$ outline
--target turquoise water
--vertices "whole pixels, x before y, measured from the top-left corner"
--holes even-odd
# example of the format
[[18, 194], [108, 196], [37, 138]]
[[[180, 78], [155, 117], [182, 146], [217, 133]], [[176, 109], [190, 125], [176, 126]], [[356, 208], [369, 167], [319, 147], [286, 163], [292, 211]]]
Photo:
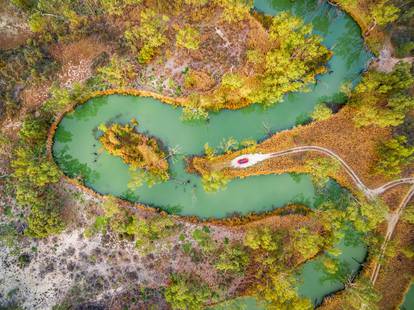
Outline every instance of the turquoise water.
[[341, 84], [346, 81], [355, 81], [359, 79], [361, 70], [365, 68], [369, 55], [364, 48], [358, 27], [347, 15], [326, 4], [318, 5], [313, 1], [278, 2], [266, 1], [257, 1], [256, 7], [271, 14], [288, 9], [314, 24], [315, 31], [324, 37], [324, 43], [334, 51], [334, 55], [329, 62], [329, 67], [332, 73], [320, 76], [317, 85], [311, 85], [309, 93], [293, 93], [286, 96], [283, 102], [267, 109], [257, 105], [236, 111], [224, 111], [211, 115], [208, 122], [188, 123], [181, 121], [181, 109], [166, 105], [154, 99], [115, 95], [92, 99], [64, 118], [58, 127], [53, 151], [56, 160], [65, 173], [71, 176], [84, 176], [86, 185], [104, 194], [111, 194], [167, 209], [173, 208], [183, 215], [196, 215], [202, 217], [223, 217], [233, 213], [245, 214], [253, 211], [260, 212], [285, 205], [289, 201], [305, 200], [311, 202], [314, 190], [309, 178], [305, 175], [297, 180], [287, 175], [258, 176], [230, 182], [227, 191], [206, 194], [201, 186], [200, 177], [185, 173], [183, 158], [178, 156], [171, 164], [172, 180], [149, 188], [143, 187], [132, 193], [128, 191], [127, 184], [130, 178], [128, 167], [120, 159], [104, 153], [98, 156], [94, 155], [101, 147], [96, 135], [96, 128], [100, 123], [115, 122], [127, 122], [132, 118], [137, 118], [140, 130], [155, 136], [161, 140], [166, 147], [179, 147], [183, 156], [203, 153], [203, 146], [207, 141], [210, 146], [217, 147], [225, 139], [232, 137], [239, 140], [248, 139], [262, 140], [266, 135], [265, 126], [274, 132], [293, 127], [297, 119], [309, 114], [317, 103], [337, 97]]
[[[312, 207], [314, 200], [315, 191], [309, 176], [304, 175], [293, 177], [287, 174], [249, 177], [230, 181], [227, 190], [214, 193], [204, 193], [199, 176], [188, 174], [185, 170], [184, 157], [203, 153], [203, 145], [208, 142], [210, 146], [218, 147], [223, 140], [232, 137], [239, 140], [248, 139], [260, 140], [266, 137], [268, 128], [272, 133], [293, 127], [298, 120], [309, 114], [317, 103], [339, 100], [341, 97], [339, 92], [341, 84], [350, 81], [356, 84], [371, 55], [364, 48], [359, 28], [348, 15], [325, 3], [319, 5], [313, 1], [255, 1], [256, 10], [272, 14], [287, 10], [313, 24], [315, 33], [319, 34], [324, 38], [323, 43], [335, 53], [329, 62], [329, 73], [319, 76], [317, 85], [310, 85], [307, 93], [292, 93], [285, 96], [284, 101], [266, 109], [258, 104], [236, 111], [222, 111], [211, 115], [207, 122], [190, 123], [181, 121], [181, 109], [172, 107], [152, 98], [114, 95], [91, 99], [64, 117], [57, 129], [53, 149], [54, 158], [63, 171], [71, 177], [82, 177], [86, 185], [101, 193], [113, 195], [155, 206], [184, 215], [194, 215], [204, 218], [220, 218], [235, 214], [246, 214], [252, 212], [261, 212], [284, 206], [290, 202], [303, 202]], [[121, 159], [100, 151], [101, 145], [97, 138], [97, 128], [101, 123], [116, 122], [126, 123], [133, 118], [138, 119], [140, 131], [157, 137], [168, 148], [178, 147], [181, 154], [170, 161], [171, 173], [172, 177], [170, 181], [149, 188], [144, 186], [132, 192], [126, 187], [131, 176], [127, 166]], [[341, 288], [341, 283], [320, 282], [324, 276], [323, 272], [316, 270], [316, 261], [306, 264], [302, 272], [304, 282], [300, 287], [299, 292], [317, 302], [325, 295]], [[365, 255], [365, 247], [344, 247], [343, 259], [349, 261], [350, 269], [354, 271], [360, 266], [353, 258], [360, 262]]]
[[[343, 284], [337, 280], [329, 276], [329, 274], [323, 271], [321, 261], [323, 257], [322, 256], [306, 263], [299, 271], [298, 278], [300, 283], [298, 289], [299, 295], [309, 298], [316, 305], [320, 304], [325, 296], [344, 288]], [[367, 253], [366, 248], [360, 244], [358, 245], [347, 244], [343, 241], [337, 246], [343, 253], [338, 257], [341, 262], [341, 266], [346, 269], [350, 273], [354, 273], [358, 271]], [[253, 297], [241, 297], [221, 304], [212, 308], [212, 310], [232, 309], [259, 310], [266, 309], [265, 305]], [[410, 310], [414, 308], [406, 308]]]
[[407, 310], [414, 309], [414, 283], [412, 283], [410, 288], [404, 298], [404, 301], [400, 308], [402, 310]]

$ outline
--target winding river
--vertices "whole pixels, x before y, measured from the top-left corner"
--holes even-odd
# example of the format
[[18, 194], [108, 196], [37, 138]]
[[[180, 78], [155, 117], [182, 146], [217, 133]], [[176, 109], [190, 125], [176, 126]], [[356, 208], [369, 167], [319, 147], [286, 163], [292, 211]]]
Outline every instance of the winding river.
[[[318, 77], [318, 83], [310, 86], [310, 93], [292, 93], [286, 96], [283, 102], [267, 109], [258, 104], [236, 111], [222, 111], [211, 115], [208, 122], [182, 122], [181, 117], [181, 110], [151, 98], [115, 95], [95, 98], [80, 106], [63, 118], [58, 127], [54, 138], [53, 153], [55, 160], [63, 171], [70, 177], [82, 177], [86, 186], [104, 194], [109, 194], [150, 205], [183, 215], [194, 215], [203, 218], [215, 217], [220, 218], [235, 214], [246, 214], [252, 212], [262, 212], [283, 206], [291, 202], [303, 202], [312, 207], [314, 203], [315, 190], [309, 176], [303, 175], [294, 178], [290, 174], [258, 176], [230, 181], [227, 190], [214, 193], [205, 193], [202, 187], [200, 178], [185, 171], [184, 157], [202, 153], [204, 144], [208, 142], [210, 146], [219, 147], [222, 141], [230, 137], [240, 140], [247, 139], [259, 140], [264, 138], [268, 132], [275, 132], [290, 128], [309, 114], [317, 103], [341, 100], [340, 87], [344, 82], [357, 82], [371, 55], [365, 50], [358, 26], [347, 14], [324, 2], [319, 4], [314, 0], [286, 1], [259, 0], [254, 2], [257, 10], [274, 15], [282, 11], [289, 11], [313, 24], [314, 32], [324, 37], [323, 43], [333, 51], [334, 55], [329, 62], [329, 73]], [[167, 147], [180, 149], [180, 155], [170, 161], [172, 179], [169, 181], [149, 188], [144, 186], [134, 191], [129, 191], [127, 185], [131, 176], [127, 166], [121, 159], [99, 151], [102, 147], [97, 138], [97, 126], [102, 123], [113, 122], [126, 123], [135, 117], [139, 123], [139, 130], [157, 137]], [[318, 258], [304, 265], [301, 275], [303, 282], [299, 288], [300, 294], [310, 298], [317, 304], [326, 295], [342, 288], [342, 284], [334, 281], [321, 281], [325, 273], [317, 268]], [[338, 245], [343, 251], [341, 258], [353, 272], [357, 270], [366, 253], [364, 245], [354, 246], [342, 244]]]

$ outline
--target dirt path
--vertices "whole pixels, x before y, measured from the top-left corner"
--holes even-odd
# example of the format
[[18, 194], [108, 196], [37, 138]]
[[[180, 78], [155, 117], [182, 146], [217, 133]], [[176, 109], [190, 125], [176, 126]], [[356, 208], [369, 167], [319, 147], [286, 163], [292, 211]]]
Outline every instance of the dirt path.
[[[348, 174], [356, 185], [364, 194], [368, 199], [372, 199], [390, 189], [397, 186], [405, 184], [414, 184], [414, 179], [414, 178], [405, 178], [394, 180], [374, 189], [368, 188], [361, 180], [353, 169], [337, 154], [329, 149], [317, 146], [303, 146], [277, 152], [265, 154], [246, 154], [237, 157], [231, 161], [231, 167], [242, 169], [255, 165], [260, 162], [269, 159], [304, 152], [318, 152], [328, 156], [338, 161]], [[403, 211], [410, 201], [414, 196], [414, 185], [413, 185], [408, 192], [396, 210], [388, 215], [387, 220], [387, 231], [382, 245], [380, 253], [371, 275], [370, 281], [374, 285], [378, 277], [381, 266], [380, 262], [384, 255], [387, 246], [395, 230]]]
[[[278, 152], [265, 154], [247, 154], [241, 155], [232, 160], [230, 165], [231, 167], [240, 169], [250, 167], [262, 161], [274, 158], [305, 152], [317, 152], [328, 156], [338, 161], [356, 185], [364, 194], [367, 198], [372, 199], [390, 189], [396, 186], [404, 184], [414, 184], [414, 178], [405, 178], [394, 180], [374, 189], [371, 189], [363, 183], [354, 170], [336, 153], [326, 148], [317, 146], [301, 146]], [[243, 161], [243, 159], [247, 159], [247, 161]]]
[[393, 234], [401, 216], [403, 211], [410, 201], [414, 196], [414, 186], [412, 186], [404, 198], [401, 202], [399, 206], [393, 213], [389, 214], [388, 221], [387, 231], [381, 249], [377, 262], [376, 262], [370, 279], [372, 284], [375, 284], [381, 267], [381, 263], [380, 262], [384, 255], [388, 242], [390, 241]]

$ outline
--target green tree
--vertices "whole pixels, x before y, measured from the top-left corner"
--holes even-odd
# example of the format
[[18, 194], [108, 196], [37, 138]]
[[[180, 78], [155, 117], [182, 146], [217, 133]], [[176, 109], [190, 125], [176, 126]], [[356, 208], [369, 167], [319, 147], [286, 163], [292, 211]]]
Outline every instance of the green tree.
[[317, 158], [306, 161], [305, 166], [307, 169], [311, 171], [313, 181], [318, 187], [322, 187], [326, 185], [329, 180], [329, 177], [335, 176], [339, 172], [340, 168], [339, 162], [330, 158], [320, 157], [322, 158]]
[[253, 1], [251, 0], [216, 0], [215, 2], [223, 8], [222, 18], [227, 22], [233, 23], [238, 22], [246, 18], [247, 15], [249, 14], [250, 10], [253, 6]]
[[125, 59], [121, 58], [118, 56], [113, 56], [110, 61], [108, 65], [104, 67], [98, 68], [97, 73], [98, 73], [98, 77], [101, 81], [107, 85], [112, 88], [119, 88], [128, 87], [132, 81], [136, 78], [137, 75], [135, 71], [134, 66]]
[[280, 101], [285, 93], [300, 90], [304, 90], [306, 85], [315, 82], [315, 76], [316, 72], [324, 72], [323, 64], [329, 57], [329, 52], [327, 48], [321, 44], [321, 37], [312, 34], [312, 25], [305, 25], [301, 19], [293, 16], [286, 12], [283, 12], [273, 18], [269, 33], [270, 42], [272, 46], [265, 56], [264, 61], [264, 74], [258, 82], [260, 86], [253, 95], [254, 101], [270, 104]]
[[36, 4], [36, 0], [11, 0], [11, 3], [17, 7], [25, 11], [28, 11], [33, 8]]
[[249, 230], [246, 235], [244, 240], [244, 244], [248, 247], [254, 250], [258, 250], [268, 252], [273, 252], [278, 250], [280, 246], [281, 242], [281, 235], [273, 233], [270, 229], [266, 227], [267, 228], [259, 229]]
[[225, 190], [229, 181], [229, 178], [225, 176], [226, 175], [222, 172], [214, 171], [207, 174], [203, 174], [202, 177], [202, 183], [203, 187], [206, 192], [216, 192], [220, 190]]
[[369, 280], [364, 278], [361, 278], [356, 281], [347, 285], [345, 291], [344, 297], [345, 305], [347, 308], [356, 310], [360, 309], [375, 310], [379, 309], [377, 304], [381, 298], [379, 294], [372, 285]]
[[11, 165], [14, 170], [13, 176], [22, 181], [27, 181], [35, 186], [40, 187], [50, 184], [55, 183], [60, 179], [61, 173], [54, 163], [45, 159], [41, 160], [38, 159], [35, 153], [33, 153], [30, 149], [19, 147], [15, 151], [15, 158], [11, 163]]
[[192, 236], [197, 243], [200, 248], [205, 252], [211, 252], [215, 249], [215, 245], [210, 235], [210, 232], [207, 226], [202, 229], [195, 229], [192, 234]]
[[217, 260], [215, 264], [216, 269], [225, 273], [243, 274], [249, 262], [249, 256], [245, 249], [240, 245], [235, 245], [233, 246], [225, 246], [223, 251], [219, 255]]
[[379, 158], [374, 167], [374, 173], [380, 174], [391, 177], [400, 175], [404, 167], [414, 161], [414, 147], [409, 145], [405, 136], [398, 136], [380, 144], [378, 150]]
[[136, 5], [140, 4], [143, 0], [99, 0], [101, 6], [104, 10], [104, 11], [110, 15], [112, 15], [119, 16], [123, 14], [128, 5]]
[[299, 297], [296, 287], [298, 283], [296, 278], [292, 275], [282, 272], [276, 273], [272, 272], [267, 276], [267, 281], [256, 286], [256, 291], [259, 297], [261, 297], [266, 303], [266, 308], [270, 310], [288, 309], [301, 310], [308, 310], [313, 309], [313, 303], [308, 299]]
[[409, 206], [405, 208], [402, 219], [408, 223], [410, 224], [414, 224], [414, 205], [409, 205]]
[[185, 0], [185, 3], [189, 5], [200, 6], [206, 5], [209, 1], [210, 0]]
[[27, 144], [32, 145], [38, 145], [43, 143], [46, 141], [47, 135], [48, 123], [44, 119], [36, 118], [28, 117], [30, 118], [25, 119], [19, 132], [19, 138]]
[[373, 202], [362, 201], [353, 203], [347, 208], [346, 213], [347, 219], [353, 223], [356, 230], [360, 232], [366, 233], [375, 230], [379, 224], [383, 222], [385, 218], [388, 213], [388, 208], [386, 204], [379, 200]]
[[371, 16], [374, 21], [374, 23], [380, 25], [380, 26], [384, 26], [398, 19], [400, 11], [400, 9], [396, 7], [392, 4], [387, 4], [390, 2], [387, 0], [381, 0], [379, 3], [374, 6], [373, 7], [371, 11]]
[[407, 92], [414, 83], [414, 78], [410, 72], [410, 64], [399, 63], [391, 73], [386, 73], [374, 71], [369, 71], [363, 78], [360, 84], [359, 83], [352, 93], [349, 101], [357, 110], [354, 118], [355, 124], [359, 127], [371, 125], [376, 125], [380, 127], [396, 126], [403, 123], [406, 113], [414, 107], [414, 98]]
[[164, 295], [166, 300], [174, 310], [183, 310], [190, 309], [199, 310], [204, 309], [204, 306], [208, 300], [212, 297], [212, 292], [207, 285], [202, 282], [201, 279], [197, 279], [193, 278], [186, 274], [173, 274], [170, 279], [170, 284], [166, 287]]
[[324, 238], [320, 235], [309, 230], [308, 228], [303, 227], [294, 231], [292, 235], [292, 246], [294, 250], [299, 252], [305, 260], [309, 259], [315, 256], [320, 250], [324, 243]]
[[153, 9], [144, 9], [141, 13], [140, 25], [137, 27], [133, 27], [124, 32], [124, 37], [128, 45], [134, 53], [138, 51], [138, 46], [141, 46], [138, 53], [138, 61], [141, 63], [148, 63], [155, 55], [162, 45], [166, 43], [167, 39], [164, 33], [167, 28], [167, 24], [169, 20], [168, 16], [157, 14]]
[[58, 234], [64, 230], [65, 225], [62, 219], [61, 214], [59, 208], [55, 205], [33, 205], [30, 214], [27, 221], [28, 222], [28, 226], [25, 232], [27, 235], [36, 238], [44, 238], [53, 235]]
[[185, 48], [192, 50], [197, 50], [199, 47], [201, 39], [200, 34], [198, 30], [190, 26], [186, 26], [183, 28], [179, 29], [179, 30], [176, 35], [176, 45], [180, 47]]
[[332, 115], [332, 110], [324, 104], [322, 103], [317, 105], [316, 105], [314, 110], [311, 115], [311, 116], [314, 120], [319, 121], [325, 120], [331, 117]]

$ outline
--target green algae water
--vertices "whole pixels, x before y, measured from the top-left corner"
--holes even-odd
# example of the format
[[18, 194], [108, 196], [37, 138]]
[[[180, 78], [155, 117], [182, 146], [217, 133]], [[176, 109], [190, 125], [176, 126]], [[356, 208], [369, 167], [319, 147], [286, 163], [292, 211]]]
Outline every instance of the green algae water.
[[410, 287], [404, 298], [403, 304], [401, 305], [400, 309], [403, 310], [407, 310], [414, 309], [414, 282], [413, 282]]
[[[300, 283], [298, 289], [299, 294], [312, 300], [315, 305], [319, 305], [322, 301], [323, 297], [344, 288], [344, 284], [332, 277], [327, 273], [323, 271], [321, 261], [323, 256], [306, 263], [304, 265], [300, 270], [298, 277]], [[342, 254], [338, 257], [342, 266], [348, 270], [350, 274], [354, 273], [358, 271], [366, 255], [366, 250], [365, 246], [348, 244], [343, 241], [336, 247], [342, 251]], [[264, 303], [259, 301], [253, 297], [240, 297], [218, 305], [210, 309], [211, 310], [237, 309], [252, 310], [263, 310], [267, 308]]]
[[[203, 218], [221, 218], [235, 214], [259, 213], [283, 206], [291, 202], [302, 202], [312, 207], [315, 191], [309, 176], [303, 175], [293, 177], [287, 174], [279, 175], [256, 176], [231, 181], [226, 190], [215, 193], [205, 193], [201, 185], [201, 177], [185, 172], [184, 157], [203, 153], [203, 147], [205, 143], [217, 148], [222, 141], [232, 137], [238, 140], [249, 139], [259, 140], [265, 138], [269, 131], [275, 132], [291, 128], [300, 120], [309, 115], [317, 103], [335, 101], [341, 99], [340, 88], [343, 83], [348, 82], [357, 83], [371, 55], [364, 48], [359, 28], [353, 20], [343, 12], [325, 3], [319, 4], [315, 1], [264, 1], [255, 1], [255, 7], [258, 11], [274, 15], [286, 10], [303, 18], [305, 22], [312, 23], [315, 32], [323, 37], [323, 43], [335, 53], [328, 63], [329, 73], [319, 76], [316, 85], [309, 85], [309, 91], [287, 94], [283, 101], [269, 108], [264, 108], [258, 104], [236, 111], [222, 111], [211, 115], [207, 122], [188, 123], [181, 120], [181, 110], [151, 98], [129, 96], [113, 95], [91, 99], [64, 117], [57, 128], [53, 148], [54, 158], [64, 173], [73, 178], [81, 178], [87, 186], [103, 194], [108, 194], [143, 203], [183, 215], [193, 215]], [[170, 160], [171, 179], [167, 182], [149, 188], [145, 186], [133, 191], [129, 190], [127, 185], [131, 177], [128, 167], [121, 159], [99, 151], [103, 147], [98, 140], [98, 126], [103, 123], [114, 122], [126, 123], [136, 117], [141, 132], [157, 137], [168, 148], [177, 148], [181, 153]], [[342, 288], [342, 284], [329, 281], [322, 281], [325, 276], [317, 267], [317, 260], [305, 264], [302, 272], [304, 281], [299, 290], [302, 295], [310, 298], [317, 304], [325, 295]], [[359, 263], [352, 264], [365, 256], [365, 248], [361, 245], [356, 247], [344, 246], [341, 258], [350, 262], [352, 272], [359, 268]]]

